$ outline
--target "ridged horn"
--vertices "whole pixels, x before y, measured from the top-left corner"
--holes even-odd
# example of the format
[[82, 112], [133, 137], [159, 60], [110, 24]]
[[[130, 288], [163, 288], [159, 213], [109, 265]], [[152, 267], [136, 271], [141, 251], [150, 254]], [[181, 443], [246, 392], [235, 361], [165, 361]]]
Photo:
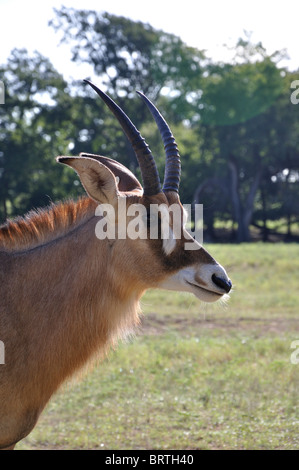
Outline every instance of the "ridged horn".
[[107, 95], [91, 82], [88, 80], [84, 80], [84, 82], [90, 85], [97, 93], [109, 108], [117, 119], [134, 150], [140, 167], [143, 184], [144, 194], [150, 196], [157, 194], [162, 191], [158, 172], [156, 164], [150, 149], [145, 140], [129, 118], [119, 106]]
[[167, 123], [163, 117], [153, 103], [142, 93], [137, 91], [137, 92], [146, 104], [155, 120], [162, 138], [166, 155], [165, 173], [164, 175], [163, 192], [168, 191], [172, 191], [179, 192], [179, 188], [181, 171], [181, 163], [178, 148], [172, 133]]

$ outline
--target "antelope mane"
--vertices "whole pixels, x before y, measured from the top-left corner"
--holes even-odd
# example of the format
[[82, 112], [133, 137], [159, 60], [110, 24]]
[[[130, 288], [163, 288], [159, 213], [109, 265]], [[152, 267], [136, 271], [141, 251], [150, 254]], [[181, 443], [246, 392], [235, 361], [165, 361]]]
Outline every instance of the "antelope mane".
[[88, 197], [83, 197], [75, 202], [70, 200], [63, 203], [53, 204], [44, 209], [33, 210], [23, 217], [19, 217], [6, 223], [0, 227], [0, 250], [13, 251], [19, 251], [32, 249], [38, 246], [43, 245], [64, 236], [68, 232], [80, 226], [92, 217], [95, 213], [96, 203]]

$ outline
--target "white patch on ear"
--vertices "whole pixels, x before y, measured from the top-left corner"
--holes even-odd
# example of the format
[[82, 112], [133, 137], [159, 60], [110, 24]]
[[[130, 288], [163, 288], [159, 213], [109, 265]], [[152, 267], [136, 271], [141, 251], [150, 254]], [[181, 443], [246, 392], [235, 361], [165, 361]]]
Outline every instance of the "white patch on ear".
[[169, 224], [170, 223], [169, 216], [169, 212], [166, 206], [162, 204], [159, 207], [159, 208], [161, 215], [161, 234], [163, 242], [162, 248], [166, 256], [170, 255], [174, 250], [176, 246], [176, 239], [173, 231]]
[[169, 234], [168, 238], [163, 238], [163, 249], [164, 253], [168, 256], [169, 255], [173, 252], [176, 246], [176, 240], [174, 236], [174, 234], [171, 228], [169, 226], [168, 232], [169, 230]]
[[186, 209], [183, 206], [183, 228], [185, 229], [188, 219], [189, 215]]

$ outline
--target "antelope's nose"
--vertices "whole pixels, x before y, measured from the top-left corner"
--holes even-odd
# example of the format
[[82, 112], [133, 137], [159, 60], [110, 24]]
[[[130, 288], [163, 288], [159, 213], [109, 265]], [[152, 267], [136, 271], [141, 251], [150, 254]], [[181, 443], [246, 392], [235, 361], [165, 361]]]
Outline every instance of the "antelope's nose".
[[221, 288], [225, 290], [226, 294], [227, 292], [228, 294], [232, 287], [232, 282], [228, 279], [221, 277], [218, 276], [214, 274], [212, 276], [212, 280], [214, 283], [216, 285]]

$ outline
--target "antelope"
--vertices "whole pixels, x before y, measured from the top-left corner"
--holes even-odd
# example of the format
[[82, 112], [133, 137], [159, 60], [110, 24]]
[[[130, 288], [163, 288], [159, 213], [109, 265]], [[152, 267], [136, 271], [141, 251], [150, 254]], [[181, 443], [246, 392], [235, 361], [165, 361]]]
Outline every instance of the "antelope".
[[[139, 300], [148, 288], [158, 288], [189, 292], [205, 302], [214, 302], [226, 295], [233, 286], [225, 270], [187, 231], [183, 223], [180, 228], [181, 237], [174, 237], [171, 231], [172, 218], [169, 213], [170, 235], [168, 239], [156, 238], [131, 239], [118, 237], [99, 240], [94, 234], [99, 217], [95, 214], [99, 205], [108, 203], [116, 210], [121, 201], [128, 208], [134, 204], [142, 205], [148, 211], [152, 204], [163, 205], [167, 209], [174, 203], [184, 212], [179, 197], [181, 163], [177, 145], [168, 125], [158, 110], [146, 96], [138, 92], [155, 119], [164, 144], [166, 158], [163, 188], [161, 184], [154, 157], [144, 139], [125, 113], [111, 98], [89, 81], [85, 80], [97, 93], [116, 117], [135, 152], [142, 175], [142, 185], [130, 170], [115, 160], [102, 156], [82, 153], [77, 156], [58, 156], [57, 161], [70, 167], [76, 171], [86, 192], [85, 196], [76, 202], [68, 201], [29, 213], [24, 217], [8, 222], [0, 228], [0, 339], [5, 346], [5, 364], [0, 364], [0, 449], [11, 449], [33, 429], [40, 414], [60, 385], [99, 353], [103, 355], [129, 332], [134, 331], [140, 320]], [[185, 241], [194, 245], [193, 250], [184, 250]], [[115, 224], [121, 224], [117, 218]]]

